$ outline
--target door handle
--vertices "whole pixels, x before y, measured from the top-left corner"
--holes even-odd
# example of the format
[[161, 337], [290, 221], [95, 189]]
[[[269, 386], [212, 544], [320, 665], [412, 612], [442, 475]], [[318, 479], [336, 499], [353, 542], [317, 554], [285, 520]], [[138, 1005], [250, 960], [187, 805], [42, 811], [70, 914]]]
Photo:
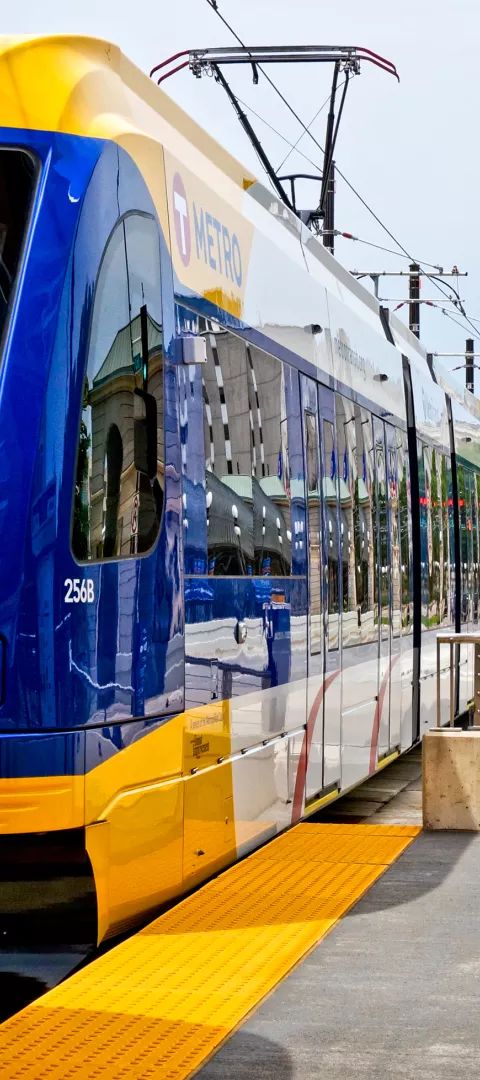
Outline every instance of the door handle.
[[210, 660], [211, 686], [211, 700], [218, 700], [218, 660]]

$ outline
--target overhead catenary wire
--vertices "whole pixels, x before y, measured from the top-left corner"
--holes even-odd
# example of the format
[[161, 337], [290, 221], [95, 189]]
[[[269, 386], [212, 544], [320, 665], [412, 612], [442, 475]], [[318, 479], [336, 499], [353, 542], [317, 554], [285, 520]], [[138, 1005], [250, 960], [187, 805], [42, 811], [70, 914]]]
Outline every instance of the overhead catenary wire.
[[[301, 118], [288, 100], [265, 70], [260, 65], [256, 65], [262, 73], [277, 95], [297, 121], [303, 129], [303, 133], [308, 135], [324, 156], [325, 151], [324, 148]], [[413, 258], [407, 250], [381, 220], [369, 205], [337, 166], [336, 171], [342, 178], [347, 185], [387, 233], [397, 246], [414, 262]], [[239, 44], [244, 48], [248, 49], [229, 23], [224, 17], [219, 10], [217, 0], [205, 0], [233, 35]]]
[[[288, 152], [277, 167], [277, 171], [278, 173], [290, 156], [292, 152], [296, 151], [307, 160], [311, 160], [298, 150], [298, 145], [304, 137], [306, 132], [302, 131], [295, 144], [289, 144], [290, 148]], [[329, 102], [332, 95], [328, 94], [324, 101], [306, 127], [309, 131], [320, 114]], [[336, 87], [336, 94], [342, 88], [347, 80], [347, 78]]]
[[[302, 151], [298, 150], [297, 145], [292, 143], [256, 110], [248, 103], [238, 96], [239, 103], [284, 142], [290, 147], [290, 151], [294, 150], [307, 162], [315, 168], [320, 170], [320, 165]], [[334, 230], [335, 237], [347, 239], [373, 248], [379, 251], [412, 261], [412, 256], [406, 252], [399, 251], [355, 235], [347, 230]], [[434, 270], [441, 270], [439, 264], [434, 264], [424, 259], [413, 259], [422, 267], [428, 267]], [[437, 284], [437, 275], [425, 275], [431, 278], [433, 284]], [[446, 288], [455, 291], [453, 287], [444, 282]], [[472, 315], [470, 318], [480, 323], [480, 317], [477, 321]], [[325, 100], [328, 102], [329, 97]]]
[[[337, 165], [336, 172], [373, 218], [392, 240], [398, 248], [412, 263], [416, 262], [421, 266], [434, 266], [430, 263], [425, 264], [416, 259], [385, 224]], [[256, 65], [279, 98], [303, 129], [303, 134], [307, 134], [324, 156], [325, 149], [310, 129], [301, 118], [288, 100], [262, 66]], [[247, 47], [236, 32], [219, 10], [217, 0], [206, 0], [209, 6], [215, 13], [240, 45], [248, 51]], [[478, 331], [470, 321], [457, 292], [457, 305], [463, 316], [473, 330], [478, 334]], [[430, 279], [440, 293], [449, 299], [448, 293], [444, 290], [434, 276], [425, 271], [426, 277]], [[454, 288], [447, 285], [446, 287], [455, 292]]]
[[[462, 323], [449, 312], [445, 308], [440, 308], [441, 312], [448, 318], [453, 322], [457, 324], [464, 332], [468, 333], [471, 330], [466, 325]], [[479, 330], [476, 330], [477, 335]]]
[[[395, 255], [397, 257], [401, 257], [411, 261], [411, 256], [397, 251], [371, 241], [366, 240], [355, 235], [347, 231], [335, 230], [333, 234], [337, 237], [348, 239], [374, 248], [381, 251]], [[438, 264], [433, 264], [425, 260], [418, 260], [417, 258], [416, 262], [424, 266], [428, 266], [437, 271], [439, 268]]]

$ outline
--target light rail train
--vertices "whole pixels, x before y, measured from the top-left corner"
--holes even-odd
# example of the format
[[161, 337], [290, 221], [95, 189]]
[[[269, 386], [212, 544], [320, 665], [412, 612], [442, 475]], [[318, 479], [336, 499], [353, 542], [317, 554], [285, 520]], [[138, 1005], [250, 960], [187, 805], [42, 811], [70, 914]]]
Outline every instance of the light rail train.
[[[413, 335], [343, 268], [296, 217], [112, 45], [92, 38], [0, 39], [0, 842], [2, 926], [26, 915], [34, 923], [43, 909], [63, 917], [79, 877], [91, 883], [98, 941], [120, 931], [366, 778], [416, 742], [434, 721], [437, 629], [471, 627], [479, 622], [480, 408], [473, 395], [454, 392]], [[471, 697], [472, 670], [462, 653], [458, 665], [458, 711]], [[445, 714], [449, 680], [446, 657], [442, 680]]]

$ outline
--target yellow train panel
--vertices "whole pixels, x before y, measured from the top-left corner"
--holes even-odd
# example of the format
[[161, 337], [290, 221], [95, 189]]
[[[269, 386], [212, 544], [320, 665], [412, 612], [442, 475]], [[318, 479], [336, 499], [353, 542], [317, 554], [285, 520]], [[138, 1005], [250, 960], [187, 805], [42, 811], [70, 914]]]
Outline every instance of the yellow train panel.
[[0, 833], [25, 833], [76, 828], [84, 824], [84, 787], [85, 779], [83, 775], [68, 776], [19, 778], [0, 778]]

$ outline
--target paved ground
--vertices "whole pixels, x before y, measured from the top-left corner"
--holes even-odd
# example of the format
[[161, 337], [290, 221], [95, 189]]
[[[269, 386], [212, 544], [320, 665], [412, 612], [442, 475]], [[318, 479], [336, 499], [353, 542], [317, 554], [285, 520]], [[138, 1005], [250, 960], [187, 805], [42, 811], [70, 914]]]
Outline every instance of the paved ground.
[[336, 801], [311, 819], [317, 821], [331, 821], [358, 822], [367, 820], [371, 823], [387, 824], [394, 823], [422, 825], [422, 752], [420, 747], [416, 747], [355, 789], [351, 793]]
[[[303, 963], [302, 962], [199, 1073], [199, 1080], [365, 1080], [478, 1080], [480, 1073], [480, 835], [463, 833], [422, 833], [399, 859]], [[348, 821], [360, 817], [361, 804], [380, 802], [368, 816], [369, 823], [417, 823], [421, 797], [419, 776], [420, 758], [414, 754], [396, 765], [393, 779], [389, 769], [387, 787], [402, 783], [401, 792], [387, 804], [373, 799], [372, 787], [381, 785], [378, 776], [349, 797], [336, 805], [335, 813]], [[406, 779], [405, 763], [410, 767], [410, 779]]]

